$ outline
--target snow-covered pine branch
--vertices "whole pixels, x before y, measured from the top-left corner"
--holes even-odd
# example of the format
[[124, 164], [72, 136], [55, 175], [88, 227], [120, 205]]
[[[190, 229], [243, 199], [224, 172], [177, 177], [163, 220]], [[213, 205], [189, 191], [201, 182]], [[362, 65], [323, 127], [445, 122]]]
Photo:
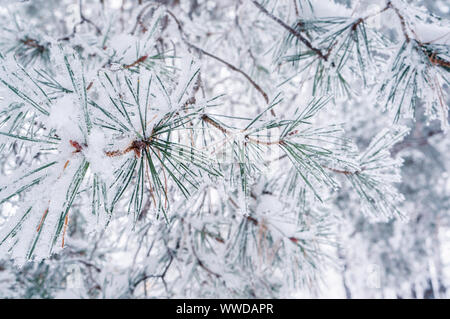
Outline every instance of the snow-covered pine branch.
[[[362, 217], [365, 224], [413, 216], [399, 189], [403, 160], [396, 153], [415, 145], [404, 137], [419, 131], [407, 118], [429, 123], [437, 119], [441, 128], [436, 135], [444, 134], [448, 126], [449, 43], [448, 22], [400, 0], [376, 1], [375, 8], [349, 2], [347, 8], [332, 1], [227, 1], [212, 4], [207, 1], [145, 1], [141, 4], [80, 0], [75, 7], [68, 1], [33, 1], [0, 12], [6, 22], [0, 31], [0, 217], [0, 258], [11, 258], [26, 271], [39, 273], [43, 266], [33, 268], [32, 263], [51, 266], [57, 273], [52, 280], [64, 283], [65, 263], [82, 265], [85, 290], [79, 293], [84, 297], [129, 297], [154, 295], [170, 297], [268, 297], [291, 296], [301, 289], [314, 291], [323, 270], [346, 256], [340, 249], [336, 259], [334, 249], [344, 244], [339, 229]], [[121, 271], [112, 277], [109, 273], [118, 257]], [[48, 26], [43, 20], [58, 16]], [[53, 295], [51, 286], [41, 290]], [[154, 291], [146, 291], [150, 280]], [[437, 152], [446, 151], [444, 143]], [[425, 135], [425, 142], [435, 134]]]

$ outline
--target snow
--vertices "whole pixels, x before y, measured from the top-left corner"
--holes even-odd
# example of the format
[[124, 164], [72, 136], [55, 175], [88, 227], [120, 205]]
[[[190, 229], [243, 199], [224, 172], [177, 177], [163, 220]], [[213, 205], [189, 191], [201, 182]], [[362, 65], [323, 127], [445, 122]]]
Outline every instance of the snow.
[[424, 43], [435, 43], [447, 45], [450, 45], [450, 25], [441, 25], [438, 23], [432, 23], [416, 22], [414, 25], [414, 30], [419, 40]]
[[[446, 203], [450, 189], [448, 178], [448, 137], [437, 126], [448, 127], [447, 90], [448, 72], [440, 65], [433, 65], [417, 45], [449, 45], [448, 22], [431, 16], [427, 11], [399, 0], [391, 2], [403, 14], [411, 41], [406, 41], [401, 22], [392, 7], [364, 25], [365, 34], [355, 38], [351, 22], [383, 9], [385, 1], [353, 1], [349, 7], [332, 1], [310, 0], [314, 10], [302, 5], [299, 15], [316, 26], [300, 33], [322, 51], [332, 43], [327, 59], [312, 55], [291, 63], [286, 57], [304, 52], [306, 41], [286, 41], [287, 30], [250, 2], [208, 1], [192, 5], [175, 3], [169, 9], [178, 20], [167, 14], [165, 5], [127, 2], [80, 3], [87, 20], [76, 27], [74, 34], [64, 39], [81, 16], [77, 5], [38, 0], [43, 9], [8, 8], [27, 21], [27, 28], [20, 28], [4, 9], [0, 12], [5, 29], [0, 30], [0, 50], [6, 52], [0, 63], [0, 261], [7, 271], [0, 270], [0, 294], [12, 297], [38, 290], [31, 281], [17, 288], [25, 275], [40, 279], [54, 298], [209, 297], [346, 297], [345, 283], [354, 297], [409, 297], [413, 288], [421, 295], [430, 280], [437, 295], [439, 280], [449, 281]], [[292, 26], [295, 21], [295, 2], [263, 2], [268, 11]], [[72, 266], [82, 269], [79, 288], [67, 288]], [[269, 106], [258, 91], [263, 91], [276, 106], [258, 117]], [[363, 42], [365, 35], [371, 42], [368, 53]], [[200, 54], [189, 42], [211, 54]], [[32, 51], [36, 56], [22, 66]], [[343, 18], [326, 24], [328, 17]], [[342, 68], [335, 67], [344, 56]], [[44, 276], [39, 267], [49, 269]], [[143, 17], [134, 29], [138, 15]]]

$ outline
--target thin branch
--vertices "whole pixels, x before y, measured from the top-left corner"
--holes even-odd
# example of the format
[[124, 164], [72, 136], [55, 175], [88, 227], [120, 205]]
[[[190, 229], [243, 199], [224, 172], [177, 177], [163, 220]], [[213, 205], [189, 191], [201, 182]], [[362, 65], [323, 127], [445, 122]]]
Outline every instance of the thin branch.
[[132, 295], [138, 285], [142, 282], [148, 280], [146, 279], [154, 278], [161, 279], [165, 288], [167, 295], [168, 293], [167, 285], [165, 281], [165, 277], [173, 261], [173, 256], [169, 253], [170, 258], [162, 273], [157, 275], [147, 274], [144, 273], [141, 277], [136, 280], [129, 289], [130, 289]]
[[135, 34], [139, 25], [143, 27], [143, 23], [142, 18], [143, 18], [146, 11], [148, 9], [151, 7], [155, 6], [159, 7], [159, 5], [154, 3], [149, 3], [141, 9], [136, 18], [136, 22], [130, 33], [133, 35]]
[[[200, 118], [204, 121], [222, 132], [227, 135], [233, 134], [234, 133], [222, 126], [207, 115], [205, 114]], [[257, 144], [269, 146], [274, 145], [285, 145], [285, 140], [267, 141], [259, 140], [251, 137], [245, 134], [245, 138], [250, 141]], [[356, 175], [361, 173], [364, 169], [364, 167], [359, 170], [355, 171], [342, 170], [336, 169], [321, 165], [322, 167], [331, 171], [335, 173], [346, 175]], [[266, 164], [270, 164], [272, 162], [286, 158], [288, 154], [285, 154], [275, 159], [270, 161], [266, 161]], [[287, 135], [292, 135], [298, 133], [298, 131], [294, 131]]]
[[25, 39], [20, 40], [21, 43], [25, 45], [30, 47], [35, 48], [41, 53], [45, 51], [46, 47], [40, 44], [39, 43], [37, 40], [26, 37]]
[[260, 4], [255, 0], [252, 0], [253, 4], [262, 12], [280, 25], [288, 31], [297, 38], [303, 43], [312, 51], [317, 54], [318, 57], [325, 61], [327, 61], [328, 57], [328, 54], [323, 54], [321, 50], [317, 48], [314, 47], [310, 41], [303, 36], [297, 31], [288, 25], [283, 21], [269, 12]]
[[[443, 59], [437, 56], [436, 52], [432, 52], [428, 51], [425, 45], [429, 44], [429, 42], [423, 42], [419, 40], [414, 30], [410, 29], [407, 24], [405, 17], [401, 13], [399, 9], [393, 5], [391, 1], [388, 1], [386, 7], [383, 11], [388, 9], [392, 9], [395, 13], [399, 19], [404, 37], [406, 42], [409, 43], [412, 39], [416, 41], [419, 45], [424, 54], [427, 56], [431, 64], [435, 66], [440, 66], [446, 68], [450, 68], [450, 62]], [[415, 35], [413, 39], [408, 32], [408, 29], [411, 34]]]
[[405, 19], [402, 14], [401, 14], [399, 9], [394, 6], [393, 5], [391, 1], [388, 1], [387, 3], [387, 7], [393, 9], [396, 14], [398, 17], [399, 18], [402, 29], [406, 42], [408, 42], [409, 43], [411, 39], [407, 31], [407, 25]]
[[143, 55], [145, 56], [142, 56], [132, 63], [127, 65], [124, 65], [123, 68], [126, 69], [133, 67], [141, 63], [145, 62], [145, 61], [148, 57], [148, 55]]
[[[195, 258], [196, 258], [197, 264], [207, 272], [217, 278], [221, 278], [222, 276], [219, 274], [213, 271], [208, 267], [205, 264], [199, 257], [196, 251], [194, 242], [192, 236], [191, 237], [191, 244], [192, 252]], [[190, 224], [188, 225], [189, 229], [189, 233], [192, 234], [191, 226]]]
[[219, 57], [216, 56], [193, 44], [189, 41], [181, 23], [175, 15], [169, 10], [167, 10], [168, 14], [173, 18], [177, 25], [182, 38], [183, 42], [191, 48], [195, 50], [220, 62], [225, 65], [230, 69], [243, 75], [252, 85], [263, 97], [267, 104], [269, 100], [267, 93], [246, 73], [240, 69], [228, 62]]
[[[323, 168], [335, 173], [340, 174], [342, 174], [348, 176], [355, 175], [359, 174], [363, 172], [365, 168], [364, 167], [359, 170], [353, 171], [336, 169], [322, 165], [321, 164], [322, 168]], [[288, 158], [288, 155], [287, 154], [283, 154], [277, 158], [270, 160], [266, 161], [265, 164], [268, 165], [271, 163], [287, 158]]]
[[401, 151], [410, 147], [415, 147], [422, 146], [428, 144], [428, 139], [436, 135], [439, 135], [445, 132], [439, 129], [437, 130], [432, 130], [428, 132], [424, 135], [416, 138], [408, 138], [394, 145], [391, 152], [391, 156], [394, 157]]

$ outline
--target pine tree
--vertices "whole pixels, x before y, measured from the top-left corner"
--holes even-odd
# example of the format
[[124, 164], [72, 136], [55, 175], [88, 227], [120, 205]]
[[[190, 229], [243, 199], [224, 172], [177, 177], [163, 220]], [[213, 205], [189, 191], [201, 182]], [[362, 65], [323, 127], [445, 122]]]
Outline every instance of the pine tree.
[[[274, 298], [318, 293], [321, 279], [330, 267], [340, 272], [347, 296], [444, 297], [446, 292], [438, 229], [446, 227], [449, 207], [448, 167], [448, 97], [450, 62], [449, 21], [403, 0], [336, 3], [332, 1], [295, 0], [157, 1], [55, 1], [33, 0], [0, 7], [0, 14], [5, 21], [0, 31], [0, 272], [8, 278], [0, 296], [49, 297], [68, 296], [92, 298], [179, 297], [213, 297]], [[381, 289], [368, 291], [364, 271], [374, 264]], [[74, 273], [81, 274], [80, 287], [69, 287]]]

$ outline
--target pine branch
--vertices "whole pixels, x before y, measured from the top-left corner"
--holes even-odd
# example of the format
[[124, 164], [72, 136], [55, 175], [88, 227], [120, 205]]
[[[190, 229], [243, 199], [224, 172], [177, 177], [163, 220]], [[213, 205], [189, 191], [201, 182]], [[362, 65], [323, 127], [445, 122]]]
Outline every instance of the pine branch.
[[[194, 50], [212, 58], [220, 62], [225, 65], [232, 70], [239, 73], [245, 77], [252, 85], [263, 97], [267, 104], [269, 104], [269, 99], [267, 93], [245, 72], [219, 57], [216, 56], [193, 44], [189, 41], [188, 41], [186, 33], [185, 33], [182, 25], [178, 18], [169, 10], [166, 12], [173, 18], [177, 25], [183, 41], [187, 45]], [[272, 115], [276, 116], [275, 115], [274, 111], [272, 111]]]

